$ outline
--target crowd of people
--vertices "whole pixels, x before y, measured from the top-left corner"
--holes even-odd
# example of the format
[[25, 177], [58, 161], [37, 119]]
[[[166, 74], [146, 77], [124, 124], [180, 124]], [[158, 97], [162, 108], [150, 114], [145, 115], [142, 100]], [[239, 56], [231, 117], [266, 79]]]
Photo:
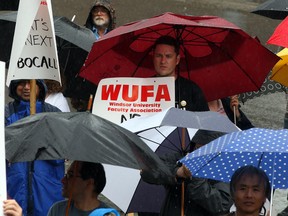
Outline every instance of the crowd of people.
[[[75, 215], [92, 216], [113, 215], [120, 216], [119, 212], [100, 200], [99, 195], [104, 189], [106, 182], [105, 171], [102, 164], [80, 161], [74, 161], [65, 173], [64, 160], [53, 160], [49, 161], [41, 161], [14, 163], [7, 163], [7, 192], [10, 199], [5, 200], [3, 204], [4, 215], [11, 216], [42, 216]], [[164, 185], [166, 194], [160, 213], [139, 212], [138, 215], [147, 215], [176, 216], [181, 214], [181, 197], [184, 192], [184, 215], [207, 216], [211, 215], [246, 216], [259, 216], [264, 208], [264, 215], [267, 215], [267, 210], [264, 206], [265, 201], [270, 198], [271, 189], [267, 175], [261, 169], [251, 166], [245, 166], [236, 170], [229, 183], [193, 177], [189, 170], [182, 164], [176, 162], [188, 152], [178, 152], [171, 154], [164, 155], [160, 157], [170, 169], [172, 175], [161, 178], [155, 178], [144, 171], [141, 172], [141, 178], [149, 184]], [[153, 48], [153, 61], [156, 77], [163, 77], [171, 76], [175, 78], [175, 96], [176, 106], [181, 106], [180, 101], [185, 101], [185, 110], [190, 111], [214, 111], [225, 115], [241, 129], [245, 130], [254, 127], [245, 114], [241, 111], [237, 95], [207, 102], [201, 89], [196, 83], [181, 76], [178, 67], [180, 61], [179, 44], [175, 38], [168, 36], [162, 36], [157, 39]], [[62, 93], [62, 88], [54, 81], [44, 80], [36, 80], [36, 113], [47, 112], [69, 112], [70, 109], [66, 99]], [[13, 80], [9, 87], [9, 96], [15, 100], [5, 105], [5, 126], [30, 115], [30, 80]], [[115, 11], [108, 0], [97, 0], [90, 10], [85, 26], [95, 34], [95, 41], [115, 28]], [[223, 133], [199, 130], [190, 143], [189, 153], [198, 148], [223, 135]], [[89, 98], [71, 98], [71, 105], [78, 111], [86, 111]], [[95, 94], [96, 86], [94, 86], [90, 93]], [[88, 85], [94, 85], [78, 77]], [[231, 207], [234, 203], [235, 211], [231, 212]]]

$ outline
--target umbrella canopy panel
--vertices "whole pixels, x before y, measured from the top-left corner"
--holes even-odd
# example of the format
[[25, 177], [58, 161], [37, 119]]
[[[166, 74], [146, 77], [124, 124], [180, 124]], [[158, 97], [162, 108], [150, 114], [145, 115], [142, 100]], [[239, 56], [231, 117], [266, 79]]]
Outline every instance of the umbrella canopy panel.
[[253, 13], [268, 17], [274, 19], [278, 19], [280, 20], [286, 18], [286, 17], [288, 14], [288, 0], [269, 0], [260, 5], [255, 9], [251, 12]]
[[157, 163], [163, 164], [154, 153], [144, 142], [131, 132], [109, 121], [94, 115], [87, 112], [79, 113], [73, 113], [42, 113], [27, 117], [16, 122], [10, 125], [5, 128], [6, 146], [6, 159], [10, 162], [15, 162], [39, 160], [44, 160], [65, 159], [96, 162], [127, 167], [137, 169], [157, 169]]
[[275, 188], [288, 188], [288, 174], [286, 171], [286, 167], [288, 163], [288, 151], [287, 147], [288, 143], [288, 129], [278, 130], [255, 128], [247, 130], [233, 133], [225, 135], [198, 149], [184, 157], [184, 158], [179, 161], [188, 167], [192, 174], [194, 176], [222, 181], [229, 182], [235, 170], [236, 170], [242, 166], [251, 165], [258, 167], [264, 170], [269, 177], [271, 185]]

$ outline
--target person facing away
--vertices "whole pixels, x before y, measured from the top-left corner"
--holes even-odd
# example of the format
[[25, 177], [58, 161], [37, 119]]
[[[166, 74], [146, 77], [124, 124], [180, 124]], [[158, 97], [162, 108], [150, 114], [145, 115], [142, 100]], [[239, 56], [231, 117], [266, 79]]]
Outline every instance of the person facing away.
[[256, 167], [249, 165], [238, 168], [234, 173], [231, 178], [230, 185], [230, 192], [233, 200], [236, 207], [236, 211], [229, 214], [228, 216], [259, 216], [262, 209], [263, 209], [263, 214], [266, 215], [266, 209], [264, 205], [267, 198], [269, 201], [270, 197], [271, 189], [268, 177], [264, 171]]
[[[108, 0], [96, 0], [90, 10], [87, 18], [85, 23], [85, 27], [89, 29], [94, 33], [96, 41], [109, 32], [115, 28], [116, 22], [115, 10], [112, 5]], [[77, 92], [78, 97], [71, 97], [71, 105], [78, 111], [87, 111], [87, 107], [90, 95], [91, 94], [94, 96], [96, 92], [97, 86], [89, 81], [77, 76], [72, 82], [70, 85], [74, 92]]]
[[49, 211], [48, 216], [54, 216], [65, 215], [66, 208], [69, 208], [69, 216], [92, 216], [113, 215], [120, 216], [118, 212], [114, 209], [110, 208], [104, 203], [98, 199], [98, 195], [102, 192], [106, 184], [106, 178], [104, 168], [102, 164], [98, 163], [87, 162], [79, 161], [74, 161], [70, 166], [61, 181], [63, 185], [62, 196], [69, 199], [57, 202], [53, 205]]
[[236, 126], [237, 126], [242, 130], [244, 130], [249, 129], [254, 127], [251, 122], [248, 118], [240, 108], [238, 97], [237, 95], [233, 95], [233, 96], [220, 99], [211, 101], [208, 102], [208, 104], [210, 111], [214, 111], [227, 116], [230, 120], [231, 122], [235, 123], [234, 120], [234, 106], [235, 108], [236, 122]]
[[[8, 195], [19, 203], [23, 210], [23, 215], [28, 216], [33, 216], [46, 215], [51, 206], [54, 202], [64, 199], [61, 195], [61, 187], [60, 180], [64, 174], [64, 160], [54, 160], [46, 161], [36, 160], [38, 161], [30, 162], [7, 163], [6, 171], [7, 173], [7, 187]], [[15, 100], [5, 105], [5, 127], [25, 117], [30, 115], [30, 80], [14, 80], [10, 82], [9, 91], [9, 96]], [[47, 112], [60, 112], [59, 109], [49, 104], [44, 102], [47, 89], [43, 80], [36, 80], [36, 113]]]
[[[193, 177], [188, 169], [183, 165], [177, 163], [177, 161], [183, 157], [187, 152], [171, 152], [160, 157], [169, 168], [173, 175], [164, 177], [152, 176], [143, 169], [141, 173], [141, 178], [146, 182], [152, 184], [164, 185], [166, 192], [166, 196], [164, 199], [159, 216], [181, 216], [181, 211], [182, 182], [184, 185], [184, 215], [203, 216], [223, 215], [228, 213], [233, 203], [230, 195], [229, 184], [223, 182], [194, 177]], [[194, 136], [187, 150], [189, 153], [202, 146], [223, 135], [224, 133], [203, 130], [199, 130]]]
[[[70, 108], [66, 98], [64, 96], [62, 92], [63, 89], [59, 82], [54, 80], [45, 80], [45, 84], [46, 84], [48, 90], [45, 98], [45, 102], [50, 104], [58, 108], [63, 112], [70, 112]], [[63, 86], [63, 83], [62, 84]]]
[[175, 100], [179, 107], [181, 101], [186, 101], [187, 105], [185, 107], [186, 110], [193, 111], [209, 111], [208, 105], [204, 95], [202, 91], [198, 85], [192, 81], [180, 76], [178, 72], [176, 71], [177, 67], [180, 62], [179, 44], [177, 43], [176, 39], [170, 36], [160, 36], [156, 41], [154, 45], [154, 53], [153, 58], [154, 68], [156, 72], [156, 76], [161, 77], [166, 77], [171, 76], [175, 77]]

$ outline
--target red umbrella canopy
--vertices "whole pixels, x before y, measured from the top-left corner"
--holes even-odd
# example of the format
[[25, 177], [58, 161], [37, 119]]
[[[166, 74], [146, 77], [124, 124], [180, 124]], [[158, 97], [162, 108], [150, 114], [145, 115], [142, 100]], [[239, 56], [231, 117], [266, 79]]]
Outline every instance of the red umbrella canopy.
[[177, 39], [180, 45], [180, 49], [181, 59], [179, 69], [181, 76], [191, 79], [201, 87], [208, 101], [250, 91], [258, 90], [261, 86], [270, 70], [279, 59], [279, 58], [238, 27], [224, 19], [214, 16], [187, 16], [170, 13], [164, 13], [164, 14], [124, 25], [110, 32], [94, 44], [80, 72], [81, 76], [96, 84], [103, 78], [114, 77], [150, 77], [155, 75], [153, 63], [153, 47], [154, 43], [160, 36], [169, 35]]
[[288, 47], [288, 17], [286, 17], [276, 28], [271, 36], [266, 43], [276, 45], [284, 47]]

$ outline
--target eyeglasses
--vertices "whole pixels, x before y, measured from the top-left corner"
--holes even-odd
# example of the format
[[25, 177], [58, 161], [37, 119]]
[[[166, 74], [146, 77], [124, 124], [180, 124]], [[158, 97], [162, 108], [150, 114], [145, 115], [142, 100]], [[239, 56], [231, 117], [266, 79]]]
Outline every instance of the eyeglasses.
[[76, 177], [81, 178], [83, 177], [79, 175], [74, 175], [73, 173], [69, 173], [69, 172], [65, 174], [64, 177], [64, 178], [69, 179], [71, 179], [75, 177], [76, 179]]

